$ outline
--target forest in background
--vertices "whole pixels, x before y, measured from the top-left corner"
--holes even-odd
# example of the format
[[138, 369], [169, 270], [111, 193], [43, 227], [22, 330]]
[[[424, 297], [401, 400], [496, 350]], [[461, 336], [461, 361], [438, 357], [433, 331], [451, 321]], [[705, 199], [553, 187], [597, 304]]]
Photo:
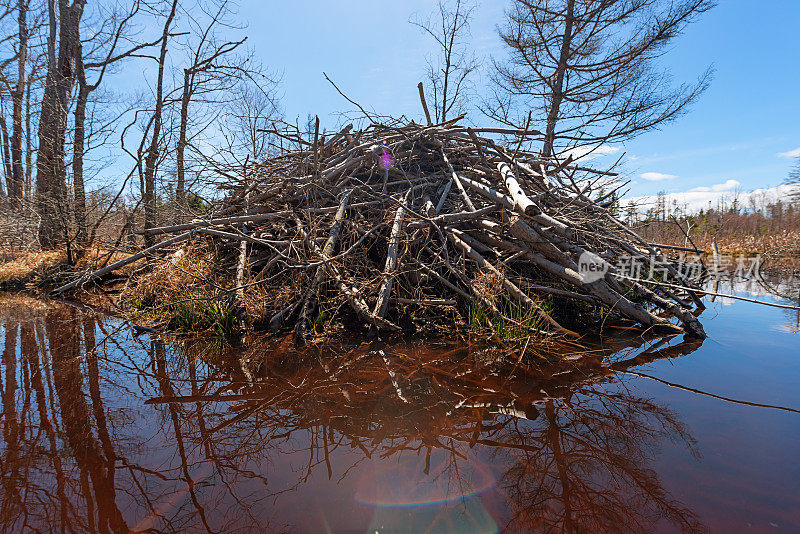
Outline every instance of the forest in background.
[[[286, 122], [280, 111], [278, 57], [264, 62], [248, 47], [244, 16], [230, 0], [196, 1], [140, 0], [130, 3], [75, 0], [6, 0], [0, 8], [0, 139], [0, 240], [5, 255], [56, 249], [64, 252], [67, 263], [75, 263], [87, 250], [128, 251], [155, 241], [134, 232], [200, 216], [233, 185], [240, 184], [254, 163], [295, 146], [279, 133], [287, 130], [314, 142], [314, 120]], [[409, 16], [425, 38], [432, 39], [440, 53], [428, 58], [423, 92], [431, 104], [435, 122], [444, 122], [469, 109], [480, 110], [468, 120], [540, 132], [530, 144], [545, 156], [571, 161], [576, 147], [587, 153], [608, 142], [620, 142], [669, 123], [687, 111], [712, 80], [711, 68], [692, 82], [674, 84], [657, 61], [686, 27], [715, 5], [709, 0], [616, 0], [541, 2], [511, 1], [497, 28], [506, 53], [491, 60], [486, 86], [476, 87], [475, 75], [480, 65], [470, 44], [469, 28], [475, 5], [465, 0], [442, 1], [428, 14]], [[675, 206], [627, 207], [623, 216], [655, 237], [682, 240], [668, 220], [675, 217], [704, 238], [723, 234], [759, 236], [797, 228], [797, 199], [762, 206], [734, 205], [687, 215]], [[600, 198], [625, 183], [586, 181], [585, 193]], [[382, 119], [366, 113], [360, 119], [366, 124]], [[797, 167], [788, 180], [798, 182]]]

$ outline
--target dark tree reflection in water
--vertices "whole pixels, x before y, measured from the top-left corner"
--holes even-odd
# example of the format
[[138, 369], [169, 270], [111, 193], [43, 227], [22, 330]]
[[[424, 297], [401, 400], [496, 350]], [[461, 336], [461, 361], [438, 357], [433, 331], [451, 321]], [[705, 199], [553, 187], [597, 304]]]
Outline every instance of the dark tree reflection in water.
[[697, 531], [704, 528], [691, 509], [668, 492], [650, 463], [663, 443], [676, 442], [696, 455], [694, 440], [674, 412], [629, 390], [622, 371], [662, 358], [686, 355], [699, 345], [678, 340], [623, 339], [589, 352], [564, 347], [561, 362], [470, 346], [412, 343], [401, 347], [374, 343], [301, 354], [289, 350], [278, 340], [241, 352], [212, 350], [196, 345], [178, 349], [157, 338], [133, 337], [120, 322], [56, 303], [42, 303], [19, 297], [0, 303], [2, 331], [2, 513], [1, 531], [104, 532], [215, 532], [340, 530], [506, 532], [649, 532], [666, 523], [672, 530]]

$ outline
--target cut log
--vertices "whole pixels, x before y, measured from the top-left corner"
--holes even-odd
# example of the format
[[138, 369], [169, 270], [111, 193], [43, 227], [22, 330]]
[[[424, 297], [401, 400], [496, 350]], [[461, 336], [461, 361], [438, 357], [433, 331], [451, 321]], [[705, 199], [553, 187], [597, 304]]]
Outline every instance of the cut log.
[[525, 193], [522, 189], [516, 177], [507, 163], [501, 161], [497, 166], [499, 172], [510, 195], [513, 200], [516, 210], [521, 213], [532, 216], [540, 214], [542, 211]]

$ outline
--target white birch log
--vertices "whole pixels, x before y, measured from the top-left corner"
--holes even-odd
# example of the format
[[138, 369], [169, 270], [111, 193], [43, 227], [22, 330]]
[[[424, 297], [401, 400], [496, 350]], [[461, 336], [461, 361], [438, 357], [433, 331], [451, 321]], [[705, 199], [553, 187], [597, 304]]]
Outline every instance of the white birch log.
[[514, 202], [517, 211], [529, 215], [537, 215], [543, 211], [524, 193], [516, 177], [507, 163], [499, 162], [497, 167], [506, 187]]
[[404, 195], [396, 212], [393, 224], [391, 231], [384, 270], [384, 278], [379, 291], [378, 296], [373, 312], [376, 317], [383, 318], [388, 310], [389, 300], [394, 280], [397, 258], [397, 253], [399, 246], [407, 204], [410, 194], [410, 189]]

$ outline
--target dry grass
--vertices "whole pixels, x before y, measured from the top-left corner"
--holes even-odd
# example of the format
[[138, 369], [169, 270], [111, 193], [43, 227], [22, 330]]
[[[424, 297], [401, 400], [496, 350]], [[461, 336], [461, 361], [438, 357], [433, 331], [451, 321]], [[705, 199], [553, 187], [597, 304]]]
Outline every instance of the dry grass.
[[491, 303], [496, 305], [498, 303], [498, 299], [503, 293], [503, 287], [501, 279], [494, 273], [487, 271], [478, 271], [473, 275], [472, 283], [476, 290]]
[[[111, 263], [129, 255], [122, 252], [111, 252], [106, 249], [95, 247], [86, 250], [73, 266], [68, 261], [66, 250], [62, 248], [51, 251], [40, 251], [20, 253], [0, 264], [0, 290], [33, 290], [52, 287], [71, 280], [81, 271], [97, 269], [104, 263]], [[131, 264], [117, 273], [124, 275], [130, 273], [136, 264]]]
[[35, 274], [45, 272], [58, 265], [66, 262], [66, 253], [62, 250], [56, 250], [54, 251], [48, 251], [25, 253], [4, 263], [0, 264], [0, 284], [11, 283], [22, 283], [33, 278]]
[[701, 249], [711, 253], [715, 239], [722, 254], [739, 255], [766, 254], [778, 249], [800, 244], [800, 206], [784, 203], [762, 206], [760, 210], [735, 211], [731, 210], [723, 212], [712, 210], [693, 215], [680, 217], [678, 225], [672, 217], [662, 220], [650, 220], [639, 223], [633, 228], [646, 239], [653, 242], [684, 246], [689, 246], [683, 232], [689, 228], [692, 241]]
[[[228, 270], [220, 268], [218, 259], [213, 248], [204, 242], [197, 242], [149, 265], [153, 268], [134, 275], [124, 284], [118, 302], [124, 310], [141, 313], [146, 322], [178, 331], [196, 333], [210, 331], [226, 335], [232, 333], [240, 311], [234, 300], [235, 274]], [[299, 290], [302, 277], [296, 275], [295, 286], [272, 286], [268, 283], [260, 283], [249, 286], [245, 292], [241, 311], [248, 324], [263, 324], [277, 311], [294, 301]]]
[[[693, 242], [701, 249], [711, 253], [713, 245], [715, 238], [721, 254], [743, 254], [747, 255], [756, 254], [763, 254], [772, 250], [800, 244], [800, 231], [781, 231], [765, 235], [719, 235], [715, 236], [707, 234], [692, 235]], [[687, 246], [684, 236], [669, 236], [673, 239], [665, 238], [664, 243], [682, 246]]]
[[213, 260], [202, 247], [196, 245], [189, 248], [181, 249], [160, 261], [151, 263], [151, 269], [130, 279], [123, 288], [120, 297], [122, 303], [134, 308], [149, 308], [167, 305], [180, 300], [196, 298], [203, 298], [213, 295], [218, 285], [218, 277], [213, 264]]
[[[763, 235], [712, 235], [708, 234], [692, 235], [692, 239], [698, 248], [710, 254], [713, 250], [713, 244], [716, 239], [719, 251], [722, 255], [731, 256], [751, 256], [760, 255], [762, 269], [773, 272], [792, 273], [800, 272], [800, 231], [783, 230]], [[658, 242], [666, 244], [681, 246], [692, 246], [683, 236], [671, 235], [662, 237]]]

